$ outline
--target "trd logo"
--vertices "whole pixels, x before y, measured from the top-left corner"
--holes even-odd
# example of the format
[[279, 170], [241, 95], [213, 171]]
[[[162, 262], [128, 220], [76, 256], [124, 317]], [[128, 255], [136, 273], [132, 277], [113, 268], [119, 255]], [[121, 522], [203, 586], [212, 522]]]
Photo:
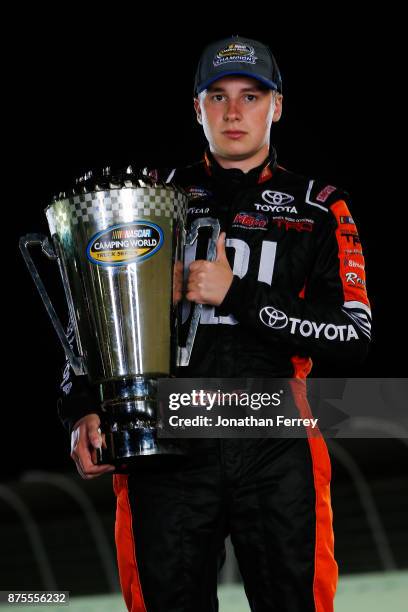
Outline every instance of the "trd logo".
[[352, 242], [353, 245], [360, 244], [360, 240], [357, 234], [352, 232], [341, 232], [341, 236], [345, 237], [347, 241], [348, 242]]
[[306, 221], [291, 221], [280, 218], [272, 219], [272, 223], [276, 224], [279, 229], [283, 226], [286, 230], [293, 229], [299, 232], [306, 231], [311, 232], [313, 229], [313, 223]]

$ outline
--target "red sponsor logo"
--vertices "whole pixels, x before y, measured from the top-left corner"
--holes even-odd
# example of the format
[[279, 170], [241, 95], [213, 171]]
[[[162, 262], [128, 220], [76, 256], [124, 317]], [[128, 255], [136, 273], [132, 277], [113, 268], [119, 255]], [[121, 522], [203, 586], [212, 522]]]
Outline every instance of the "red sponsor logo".
[[278, 226], [279, 229], [283, 227], [287, 230], [294, 229], [299, 232], [306, 231], [311, 232], [313, 229], [313, 223], [306, 221], [291, 221], [286, 219], [282, 219], [276, 218], [278, 219], [272, 219], [272, 222]]
[[264, 215], [254, 214], [254, 215], [243, 213], [238, 213], [234, 219], [233, 224], [237, 224], [248, 227], [257, 227], [264, 228], [267, 224], [267, 220]]
[[332, 192], [333, 193], [336, 189], [336, 187], [331, 185], [327, 185], [323, 190], [322, 189], [318, 195], [317, 194], [316, 200], [321, 202], [325, 202]]

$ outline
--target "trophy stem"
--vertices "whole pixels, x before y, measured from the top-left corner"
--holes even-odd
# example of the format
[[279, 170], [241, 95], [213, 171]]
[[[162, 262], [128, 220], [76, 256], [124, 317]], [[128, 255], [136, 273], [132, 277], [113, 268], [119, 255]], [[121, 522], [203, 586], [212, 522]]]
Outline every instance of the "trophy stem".
[[101, 426], [106, 441], [107, 449], [102, 451], [101, 463], [128, 464], [130, 460], [147, 455], [167, 454], [178, 455], [186, 453], [172, 441], [157, 439], [157, 430], [160, 425], [157, 421], [158, 408], [157, 393], [157, 380], [161, 374], [154, 375], [142, 376], [106, 381], [100, 384], [101, 406], [102, 411]]

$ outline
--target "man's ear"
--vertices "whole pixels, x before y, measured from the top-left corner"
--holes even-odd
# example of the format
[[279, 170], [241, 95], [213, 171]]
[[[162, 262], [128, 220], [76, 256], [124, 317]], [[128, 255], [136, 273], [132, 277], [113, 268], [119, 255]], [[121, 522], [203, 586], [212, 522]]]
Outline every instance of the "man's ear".
[[198, 98], [194, 98], [194, 107], [196, 114], [198, 123], [202, 125], [202, 118], [201, 113], [200, 102]]
[[276, 122], [280, 120], [282, 114], [282, 110], [283, 98], [282, 94], [275, 94], [275, 108], [272, 121]]

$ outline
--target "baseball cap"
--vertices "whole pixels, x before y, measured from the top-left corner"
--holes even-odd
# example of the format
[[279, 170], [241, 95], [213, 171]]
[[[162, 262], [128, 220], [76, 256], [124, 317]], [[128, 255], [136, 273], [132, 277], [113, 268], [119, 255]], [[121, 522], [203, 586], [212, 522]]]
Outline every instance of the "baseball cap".
[[237, 35], [211, 43], [205, 47], [198, 64], [195, 77], [194, 90], [194, 95], [197, 95], [215, 81], [225, 76], [232, 75], [240, 75], [255, 78], [271, 89], [282, 93], [282, 81], [279, 69], [272, 53], [268, 46], [256, 40], [241, 37]]

